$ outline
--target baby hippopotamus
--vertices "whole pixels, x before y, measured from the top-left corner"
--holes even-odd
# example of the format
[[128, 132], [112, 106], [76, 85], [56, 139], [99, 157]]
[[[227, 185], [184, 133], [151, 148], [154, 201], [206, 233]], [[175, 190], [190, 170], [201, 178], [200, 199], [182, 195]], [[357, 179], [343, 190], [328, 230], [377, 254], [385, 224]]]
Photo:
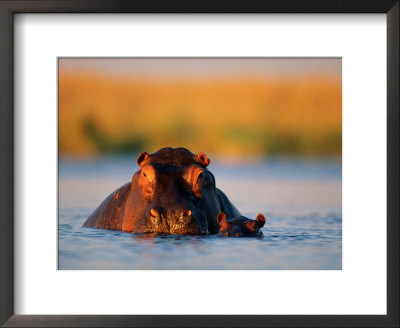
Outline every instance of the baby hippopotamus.
[[217, 223], [219, 224], [220, 228], [218, 236], [233, 236], [237, 237], [258, 236], [262, 236], [263, 234], [260, 228], [263, 227], [266, 222], [266, 220], [263, 214], [258, 214], [255, 221], [242, 216], [230, 219], [227, 219], [225, 213], [222, 212], [217, 215]]

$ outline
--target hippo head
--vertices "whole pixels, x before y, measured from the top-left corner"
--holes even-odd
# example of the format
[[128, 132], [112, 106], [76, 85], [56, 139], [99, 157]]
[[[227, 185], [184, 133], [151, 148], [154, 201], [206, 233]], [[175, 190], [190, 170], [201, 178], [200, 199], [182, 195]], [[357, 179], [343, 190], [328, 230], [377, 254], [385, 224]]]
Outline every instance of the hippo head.
[[242, 216], [235, 218], [227, 219], [226, 214], [222, 212], [217, 215], [217, 221], [220, 226], [219, 236], [233, 236], [237, 237], [248, 236], [262, 236], [263, 234], [260, 228], [263, 227], [266, 221], [264, 215], [258, 213], [256, 220], [252, 220]]
[[218, 226], [215, 220], [216, 215], [221, 211], [215, 185], [215, 178], [207, 168], [210, 161], [204, 153], [194, 154], [184, 148], [163, 148], [153, 154], [142, 152], [137, 159], [137, 164], [141, 167], [132, 175], [131, 190], [127, 200], [124, 217], [121, 230], [133, 232], [146, 232], [176, 234], [199, 234], [206, 233], [213, 227], [214, 232], [218, 231]]

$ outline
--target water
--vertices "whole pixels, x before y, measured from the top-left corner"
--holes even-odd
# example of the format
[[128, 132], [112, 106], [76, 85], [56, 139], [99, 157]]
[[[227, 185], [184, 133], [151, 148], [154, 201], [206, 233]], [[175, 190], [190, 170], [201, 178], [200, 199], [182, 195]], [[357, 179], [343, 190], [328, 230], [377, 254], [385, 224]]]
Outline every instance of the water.
[[87, 160], [75, 160], [61, 159], [59, 163], [59, 269], [263, 269], [327, 269], [341, 270], [342, 263], [341, 163], [337, 161], [278, 159], [260, 163], [250, 163], [234, 166], [212, 163], [209, 168], [215, 175], [218, 187], [223, 190], [243, 215], [253, 218], [259, 213], [263, 213], [267, 219], [267, 223], [262, 229], [264, 236], [260, 238], [220, 238], [215, 235], [191, 236], [136, 234], [82, 227], [83, 222], [108, 194], [124, 183], [128, 182], [137, 166], [133, 157], [106, 157]]

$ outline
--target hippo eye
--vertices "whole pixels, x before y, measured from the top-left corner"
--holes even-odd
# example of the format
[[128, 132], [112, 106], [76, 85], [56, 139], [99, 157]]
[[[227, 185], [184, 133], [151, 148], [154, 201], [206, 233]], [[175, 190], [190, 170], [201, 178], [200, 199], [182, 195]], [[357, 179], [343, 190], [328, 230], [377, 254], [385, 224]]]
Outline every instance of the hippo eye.
[[143, 169], [141, 173], [142, 180], [146, 181], [146, 183], [151, 183], [155, 182], [155, 172], [150, 168], [146, 169]]
[[208, 178], [207, 174], [203, 171], [199, 173], [197, 177], [197, 181], [204, 183], [207, 183], [208, 182]]

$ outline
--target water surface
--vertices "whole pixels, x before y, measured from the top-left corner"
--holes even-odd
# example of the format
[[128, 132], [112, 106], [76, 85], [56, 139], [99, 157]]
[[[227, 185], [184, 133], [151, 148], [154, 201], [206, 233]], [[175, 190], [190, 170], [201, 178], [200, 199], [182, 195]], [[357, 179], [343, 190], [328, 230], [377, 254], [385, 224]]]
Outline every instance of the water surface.
[[136, 234], [81, 227], [84, 221], [106, 196], [121, 185], [129, 181], [133, 173], [137, 168], [134, 157], [101, 157], [92, 159], [80, 160], [61, 159], [59, 163], [59, 269], [261, 269], [341, 269], [342, 259], [341, 163], [337, 161], [289, 159], [276, 159], [263, 162], [238, 165], [229, 165], [213, 162], [209, 168], [215, 174], [217, 185], [244, 215], [254, 219], [258, 213], [263, 213], [268, 220], [262, 230], [265, 236], [258, 238], [220, 238], [215, 235], [194, 236]]

